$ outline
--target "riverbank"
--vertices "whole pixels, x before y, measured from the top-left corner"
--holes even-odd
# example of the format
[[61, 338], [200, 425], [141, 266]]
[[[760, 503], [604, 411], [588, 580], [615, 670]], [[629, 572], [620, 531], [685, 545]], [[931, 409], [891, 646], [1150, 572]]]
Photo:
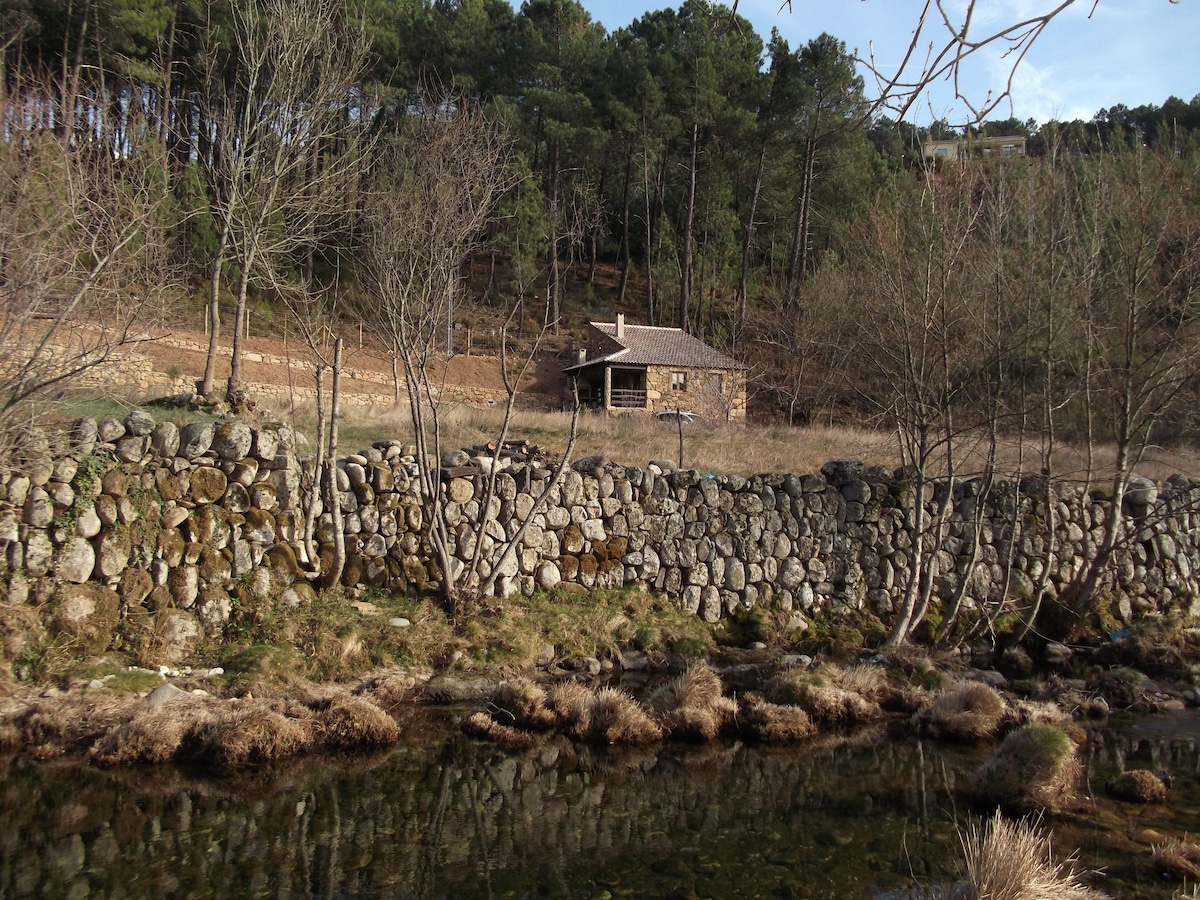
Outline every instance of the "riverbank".
[[[794, 743], [869, 723], [951, 739], [992, 740], [1031, 722], [1070, 727], [1073, 722], [1103, 720], [1110, 712], [1184, 710], [1200, 704], [1194, 673], [1200, 669], [1200, 634], [1168, 620], [1151, 621], [1095, 646], [1046, 644], [1035, 658], [1026, 650], [933, 653], [917, 647], [832, 654], [820, 635], [794, 641], [760, 621], [751, 634], [715, 630], [724, 647], [683, 630], [685, 622], [668, 615], [659, 623], [642, 608], [637, 629], [624, 627], [604, 602], [591, 621], [563, 614], [553, 629], [526, 609], [509, 609], [509, 624], [489, 634], [486, 621], [462, 630], [447, 665], [433, 665], [428, 650], [419, 664], [371, 668], [360, 644], [345, 655], [364, 657], [324, 671], [353, 677], [312, 681], [294, 647], [263, 643], [228, 649], [222, 665], [152, 669], [123, 664], [117, 655], [95, 659], [37, 685], [9, 684], [0, 706], [0, 746], [43, 759], [74, 755], [104, 766], [185, 761], [230, 768], [314, 751], [371, 749], [396, 743], [413, 708], [431, 704], [461, 706], [464, 732], [481, 739], [529, 747], [553, 734], [598, 744], [709, 740], [728, 735], [761, 743]], [[510, 651], [489, 665], [486, 656], [505, 644]], [[518, 637], [512, 618], [527, 626]]]

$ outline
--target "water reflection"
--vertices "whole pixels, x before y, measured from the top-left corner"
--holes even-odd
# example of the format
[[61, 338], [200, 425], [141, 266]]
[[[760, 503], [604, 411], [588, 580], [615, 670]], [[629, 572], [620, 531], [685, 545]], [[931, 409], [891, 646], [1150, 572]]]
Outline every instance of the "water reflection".
[[[785, 749], [729, 744], [605, 750], [555, 740], [517, 754], [463, 739], [447, 716], [428, 716], [408, 727], [420, 739], [371, 757], [318, 758], [214, 779], [173, 767], [106, 772], [70, 764], [31, 764], [17, 757], [3, 761], [0, 788], [0, 896], [136, 898], [253, 896], [346, 898], [603, 897], [865, 897], [955, 875], [958, 845], [954, 824], [968, 817], [958, 790], [989, 750], [890, 737], [880, 729]], [[1195, 833], [1197, 745], [1192, 736], [1156, 734], [1131, 728], [1094, 734], [1086, 752], [1090, 777], [1100, 795], [1096, 812], [1053, 824], [1056, 830], [1110, 869], [1102, 886], [1116, 896], [1164, 896], [1135, 887], [1156, 883], [1143, 846], [1141, 863], [1110, 863], [1133, 852], [1111, 836], [1150, 827]], [[1167, 807], [1113, 811], [1102, 799], [1103, 777], [1124, 765], [1163, 769], [1175, 776], [1176, 792]]]

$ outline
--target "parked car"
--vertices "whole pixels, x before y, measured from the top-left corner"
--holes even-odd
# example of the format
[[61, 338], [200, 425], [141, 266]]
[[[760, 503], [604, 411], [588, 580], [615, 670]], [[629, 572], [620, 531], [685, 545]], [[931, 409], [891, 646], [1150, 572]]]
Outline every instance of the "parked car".
[[685, 424], [699, 424], [702, 417], [694, 413], [683, 411], [677, 411], [671, 410], [657, 413], [656, 418], [661, 422], [672, 424], [680, 423]]

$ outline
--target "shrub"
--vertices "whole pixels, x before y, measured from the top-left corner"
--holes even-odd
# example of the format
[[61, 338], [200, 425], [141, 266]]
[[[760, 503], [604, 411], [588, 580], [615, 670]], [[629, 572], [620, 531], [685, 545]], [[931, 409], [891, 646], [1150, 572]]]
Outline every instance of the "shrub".
[[1134, 769], [1125, 772], [1109, 781], [1106, 787], [1107, 793], [1114, 798], [1128, 802], [1143, 803], [1159, 802], [1165, 800], [1167, 792], [1167, 786], [1161, 778], [1153, 772], [1143, 769]]
[[975, 774], [971, 782], [972, 791], [979, 800], [990, 807], [997, 806], [1019, 812], [1042, 809], [1056, 810], [1072, 799], [1081, 768], [1076, 757], [1076, 746], [1063, 729], [1049, 724], [1035, 723], [1023, 727], [1009, 734], [994, 755]]

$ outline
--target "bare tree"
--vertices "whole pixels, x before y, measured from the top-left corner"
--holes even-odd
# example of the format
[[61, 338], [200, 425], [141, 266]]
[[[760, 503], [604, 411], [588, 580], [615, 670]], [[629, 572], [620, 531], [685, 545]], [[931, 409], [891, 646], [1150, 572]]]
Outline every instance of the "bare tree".
[[[956, 179], [926, 180], [897, 202], [884, 205], [871, 216], [866, 268], [873, 272], [874, 286], [863, 290], [862, 349], [868, 368], [892, 389], [874, 399], [895, 427], [908, 482], [902, 497], [906, 534], [904, 590], [887, 643], [893, 645], [907, 642], [929, 608], [960, 467], [958, 444], [976, 425], [966, 401], [978, 357], [977, 330], [971, 327], [970, 290], [965, 283], [966, 263], [981, 212], [969, 172]], [[927, 504], [935, 500], [932, 516]]]
[[[1095, 611], [1114, 550], [1123, 538], [1124, 512], [1135, 470], [1200, 373], [1196, 354], [1200, 347], [1197, 318], [1200, 313], [1200, 216], [1186, 195], [1189, 188], [1178, 161], [1144, 150], [1100, 159], [1081, 187], [1081, 214], [1075, 241], [1075, 319], [1081, 324], [1083, 347], [1081, 400], [1087, 428], [1089, 459], [1094, 441], [1107, 440], [1116, 446], [1108, 503], [1105, 507], [1098, 540], [1070, 585], [1064, 589], [1065, 600], [1077, 616]], [[1132, 505], [1145, 513], [1145, 500], [1136, 497]]]
[[203, 96], [207, 149], [202, 157], [218, 244], [210, 266], [208, 307], [211, 330], [205, 371], [198, 390], [207, 397], [213, 394], [221, 335], [219, 302], [225, 265], [233, 262], [238, 270], [228, 396], [237, 400], [241, 387], [241, 342], [244, 334], [248, 289], [253, 284], [273, 289], [292, 276], [298, 252], [311, 248], [312, 237], [323, 221], [343, 208], [354, 187], [361, 160], [360, 137], [370, 113], [359, 88], [370, 45], [364, 30], [351, 25], [339, 0], [264, 0], [260, 3], [234, 4], [232, 60], [214, 45], [208, 48]]
[[173, 277], [167, 246], [167, 195], [163, 161], [134, 110], [121, 144], [112, 144], [102, 128], [83, 141], [47, 132], [41, 119], [23, 106], [30, 99], [51, 94], [27, 84], [7, 94], [0, 84], [0, 295], [0, 461], [13, 452], [23, 428], [37, 418], [30, 403], [59, 391], [85, 373], [111, 361], [122, 348], [149, 337], [179, 281]]
[[[1101, 0], [1042, 0], [1031, 5], [1020, 4], [1017, 13], [998, 22], [989, 22], [979, 1], [921, 0], [909, 43], [899, 65], [885, 67], [876, 60], [873, 47], [860, 59], [874, 78], [879, 95], [875, 108], [892, 110], [901, 118], [908, 114], [929, 86], [938, 81], [948, 81], [974, 121], [982, 121], [1010, 95], [1016, 72], [1029, 51], [1050, 25], [1071, 7], [1080, 4], [1089, 8], [1089, 18]], [[968, 94], [962, 83], [963, 66], [974, 56], [987, 49], [999, 50], [1008, 68], [1003, 84], [988, 91], [982, 98]], [[785, 0], [780, 9], [794, 11], [793, 0]], [[1167, 0], [1176, 5], [1180, 0]]]

